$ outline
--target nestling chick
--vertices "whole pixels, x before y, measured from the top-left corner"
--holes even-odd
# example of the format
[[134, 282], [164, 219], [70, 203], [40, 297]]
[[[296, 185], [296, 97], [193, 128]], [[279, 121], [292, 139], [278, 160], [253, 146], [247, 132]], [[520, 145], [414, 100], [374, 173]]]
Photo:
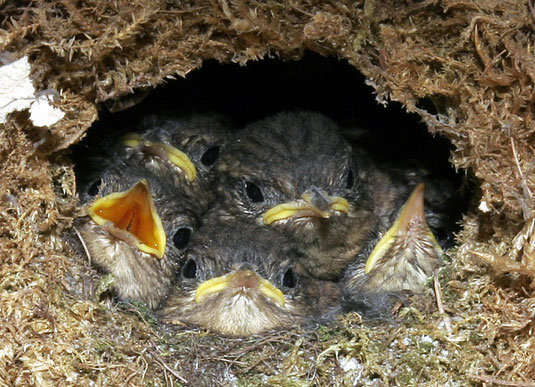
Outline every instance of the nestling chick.
[[205, 220], [204, 224], [192, 238], [192, 247], [180, 272], [180, 278], [166, 300], [160, 313], [164, 322], [179, 321], [183, 323], [196, 324], [227, 335], [244, 336], [276, 328], [287, 328], [312, 322], [316, 319], [328, 318], [339, 305], [341, 293], [337, 284], [329, 282], [310, 279], [298, 275], [294, 269], [295, 263], [303, 253], [294, 247], [291, 240], [271, 229], [243, 221], [225, 221], [213, 218]]
[[136, 132], [129, 133], [120, 137], [117, 152], [125, 157], [129, 165], [134, 165], [149, 170], [158, 177], [177, 187], [191, 200], [195, 200], [202, 206], [206, 208], [213, 200], [212, 186], [213, 180], [213, 168], [217, 161], [228, 136], [227, 124], [223, 118], [215, 115], [191, 115], [179, 118], [163, 114], [146, 116], [136, 128]]
[[375, 246], [368, 258], [365, 265], [359, 262], [350, 266], [345, 274], [344, 286], [348, 294], [358, 296], [362, 293], [397, 292], [407, 290], [418, 292], [423, 288], [426, 280], [440, 264], [441, 248], [427, 224], [424, 209], [424, 184], [422, 183], [415, 188], [392, 227], [386, 232]]
[[[197, 229], [197, 217], [195, 209], [179, 191], [171, 190], [163, 183], [148, 173], [140, 174], [138, 170], [115, 159], [107, 169], [88, 181], [88, 185], [82, 186], [80, 195], [91, 203], [88, 207], [88, 215], [77, 219], [75, 225], [87, 249], [91, 262], [114, 276], [115, 280], [114, 288], [120, 298], [146, 302], [150, 308], [156, 308], [167, 292], [175, 276], [180, 258], [184, 253], [193, 230]], [[87, 200], [91, 194], [95, 195], [94, 200]]]
[[217, 187], [225, 202], [217, 208], [221, 216], [238, 219], [249, 219], [264, 227], [272, 227], [292, 235], [300, 246], [308, 251], [307, 261], [300, 261], [297, 269], [301, 273], [324, 279], [337, 278], [345, 268], [359, 253], [364, 244], [373, 236], [376, 230], [376, 217], [372, 214], [373, 204], [366, 188], [360, 183], [367, 172], [367, 164], [353, 155], [350, 144], [339, 135], [337, 125], [325, 116], [310, 112], [284, 112], [251, 124], [236, 134], [236, 138], [228, 146], [217, 167], [222, 177], [222, 183]]
[[[399, 211], [417, 185], [423, 182], [426, 186], [425, 204], [425, 212], [427, 223], [437, 239], [442, 246], [451, 245], [453, 232], [457, 228], [456, 224], [466, 204], [464, 196], [455, 187], [455, 176], [444, 171], [433, 171], [424, 166], [429, 164], [413, 158], [410, 152], [401, 159], [391, 157], [380, 148], [371, 154], [369, 148], [377, 147], [374, 142], [381, 142], [382, 138], [372, 131], [367, 129], [352, 126], [342, 129], [343, 134], [351, 144], [356, 158], [367, 159], [367, 173], [361, 176], [362, 185], [369, 188], [370, 195], [373, 199], [373, 212], [379, 224], [378, 232], [384, 232], [393, 224]], [[407, 145], [402, 143], [398, 145], [402, 148]]]

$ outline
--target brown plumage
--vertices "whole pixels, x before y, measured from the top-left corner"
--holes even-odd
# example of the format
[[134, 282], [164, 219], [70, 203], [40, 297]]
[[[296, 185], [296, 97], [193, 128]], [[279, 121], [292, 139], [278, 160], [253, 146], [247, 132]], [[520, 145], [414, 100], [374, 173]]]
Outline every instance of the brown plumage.
[[310, 323], [331, 316], [338, 306], [341, 295], [338, 284], [302, 277], [295, 270], [295, 263], [302, 258], [303, 252], [294, 247], [291, 240], [271, 229], [244, 221], [238, 222], [212, 218], [205, 221], [205, 225], [192, 237], [192, 247], [181, 270], [179, 279], [164, 304], [160, 314], [164, 322], [179, 321], [183, 323], [196, 324], [215, 331], [234, 336], [244, 336], [278, 328], [286, 328]]
[[141, 168], [149, 171], [168, 184], [175, 186], [191, 201], [196, 201], [206, 209], [214, 199], [213, 190], [214, 175], [213, 170], [226, 143], [229, 132], [228, 125], [223, 117], [212, 114], [195, 114], [179, 117], [163, 114], [155, 114], [144, 117], [133, 131], [120, 137], [113, 151], [118, 153], [130, 166]]
[[181, 193], [171, 189], [149, 173], [140, 174], [138, 170], [116, 159], [110, 162], [110, 166], [87, 180], [87, 184], [80, 187], [91, 216], [86, 216], [76, 219], [75, 225], [87, 248], [91, 262], [114, 276], [114, 288], [119, 298], [145, 302], [152, 308], [157, 307], [169, 288], [175, 277], [180, 258], [184, 253], [193, 230], [197, 228], [197, 212]]
[[376, 234], [377, 218], [373, 213], [373, 204], [367, 187], [361, 183], [368, 172], [366, 161], [353, 154], [350, 144], [339, 134], [337, 125], [325, 116], [310, 112], [289, 113], [285, 112], [251, 124], [236, 133], [236, 137], [228, 146], [217, 167], [222, 177], [218, 189], [223, 199], [223, 204], [216, 207], [221, 216], [252, 221], [264, 227], [269, 227], [291, 235], [299, 246], [308, 252], [307, 259], [298, 263], [298, 272], [324, 279], [338, 278], [347, 266], [359, 253], [368, 240]]
[[380, 239], [367, 259], [366, 263], [358, 262], [350, 266], [347, 271], [343, 282], [347, 293], [359, 297], [359, 293], [392, 292], [398, 292], [406, 290], [417, 292], [423, 288], [426, 280], [440, 264], [441, 248], [427, 224], [424, 209], [424, 185], [419, 183], [399, 213], [398, 217], [392, 226]]

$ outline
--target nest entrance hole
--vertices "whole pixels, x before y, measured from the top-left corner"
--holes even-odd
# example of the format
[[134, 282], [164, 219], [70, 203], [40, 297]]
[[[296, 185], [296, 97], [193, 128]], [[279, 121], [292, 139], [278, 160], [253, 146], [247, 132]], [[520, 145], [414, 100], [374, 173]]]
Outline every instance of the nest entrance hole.
[[[325, 57], [312, 53], [308, 53], [299, 61], [285, 61], [274, 59], [250, 62], [245, 66], [206, 61], [201, 68], [192, 72], [186, 77], [167, 81], [166, 85], [148, 90], [138, 91], [119, 100], [108, 101], [101, 109], [99, 118], [82, 143], [82, 152], [74, 152], [73, 156], [80, 172], [83, 173], [84, 149], [91, 149], [91, 143], [100, 144], [103, 136], [108, 137], [111, 131], [132, 131], [142, 115], [155, 113], [162, 109], [170, 109], [178, 114], [213, 112], [225, 115], [237, 128], [283, 110], [311, 110], [325, 114], [343, 126], [366, 130], [366, 136], [361, 142], [373, 156], [384, 161], [406, 163], [423, 167], [440, 177], [451, 181], [457, 187], [463, 186], [463, 177], [457, 174], [448, 160], [453, 146], [448, 140], [437, 135], [431, 135], [417, 113], [408, 113], [399, 102], [391, 102], [384, 106], [377, 102], [372, 87], [366, 85], [365, 77], [347, 62]], [[464, 195], [457, 219], [461, 218], [467, 207], [468, 195]], [[426, 110], [434, 110], [432, 100], [425, 100]]]

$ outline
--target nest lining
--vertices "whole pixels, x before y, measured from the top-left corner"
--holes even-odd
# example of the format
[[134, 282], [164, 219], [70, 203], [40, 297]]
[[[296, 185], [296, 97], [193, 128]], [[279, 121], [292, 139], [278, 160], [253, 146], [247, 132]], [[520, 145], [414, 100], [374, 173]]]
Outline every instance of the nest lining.
[[[336, 2], [317, 5], [307, 2], [135, 2], [67, 1], [58, 2], [0, 2], [2, 50], [31, 58], [33, 84], [40, 90], [52, 89], [61, 92], [57, 104], [67, 115], [51, 128], [33, 128], [25, 112], [11, 114], [0, 135], [0, 156], [2, 160], [0, 219], [2, 326], [0, 336], [4, 344], [0, 358], [0, 379], [9, 384], [108, 383], [184, 383], [206, 380], [194, 365], [232, 374], [237, 383], [322, 384], [354, 377], [347, 382], [433, 385], [439, 381], [467, 384], [508, 382], [513, 385], [533, 381], [532, 297], [533, 259], [533, 161], [532, 86], [535, 77], [532, 52], [533, 10], [529, 2], [508, 1]], [[380, 101], [399, 100], [408, 110], [419, 113], [432, 133], [440, 133], [455, 146], [451, 162], [459, 170], [470, 170], [480, 181], [481, 197], [463, 217], [459, 249], [450, 252], [453, 260], [441, 283], [445, 312], [450, 318], [451, 333], [444, 325], [444, 315], [432, 313], [420, 321], [417, 307], [406, 312], [409, 319], [380, 332], [359, 324], [357, 316], [337, 329], [324, 328], [316, 333], [321, 340], [292, 332], [240, 341], [205, 336], [203, 332], [187, 330], [170, 342], [135, 313], [120, 313], [93, 302], [69, 296], [69, 273], [74, 258], [58, 237], [71, 223], [76, 204], [72, 163], [60, 151], [79, 141], [97, 117], [98, 104], [142, 88], [149, 89], [178, 74], [186, 75], [208, 59], [241, 63], [275, 54], [285, 61], [300, 58], [306, 49], [343, 58], [365, 75]], [[433, 100], [437, 114], [423, 108], [424, 97]], [[197, 363], [180, 362], [193, 347]], [[206, 345], [217, 351], [208, 353]]]

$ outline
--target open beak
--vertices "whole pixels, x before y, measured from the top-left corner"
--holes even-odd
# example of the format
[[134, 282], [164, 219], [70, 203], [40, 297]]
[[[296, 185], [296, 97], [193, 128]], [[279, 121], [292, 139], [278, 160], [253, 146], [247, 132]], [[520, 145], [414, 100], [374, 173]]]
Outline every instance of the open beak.
[[242, 269], [220, 277], [213, 278], [202, 283], [197, 287], [195, 295], [195, 303], [202, 303], [209, 295], [220, 293], [226, 289], [233, 288], [241, 288], [260, 291], [265, 296], [272, 300], [282, 308], [285, 304], [285, 297], [281, 291], [267, 280], [259, 276], [253, 271], [249, 269]]
[[191, 182], [195, 180], [197, 172], [194, 164], [186, 154], [173, 146], [160, 142], [153, 142], [148, 140], [144, 140], [141, 135], [134, 133], [128, 133], [120, 139], [120, 142], [127, 147], [134, 148], [140, 148], [171, 162], [183, 171], [187, 179]]
[[112, 193], [101, 198], [94, 202], [88, 211], [88, 215], [99, 225], [106, 225], [110, 226], [110, 232], [116, 230], [118, 235], [124, 234], [126, 232], [132, 237], [127, 240], [133, 240], [134, 245], [140, 250], [159, 258], [163, 257], [166, 245], [166, 237], [161, 220], [158, 215], [151, 195], [147, 181], [144, 179], [128, 190], [123, 192]]
[[322, 191], [318, 190], [311, 190], [304, 193], [301, 199], [294, 201], [278, 205], [270, 209], [263, 214], [263, 218], [264, 224], [268, 225], [277, 221], [287, 219], [294, 219], [306, 217], [310, 217], [329, 218], [334, 210], [348, 214], [349, 210], [349, 204], [347, 200], [341, 197], [333, 196], [329, 196]]
[[425, 219], [425, 210], [424, 206], [425, 188], [424, 183], [420, 183], [414, 189], [404, 206], [400, 215], [392, 227], [388, 230], [375, 247], [367, 260], [365, 267], [365, 273], [367, 274], [375, 267], [377, 263], [392, 247], [396, 241], [405, 237], [410, 231], [414, 222], [422, 222], [425, 226], [424, 231], [422, 235], [417, 235], [418, 238], [426, 238], [431, 241], [434, 248], [440, 257], [442, 250], [428, 226]]

